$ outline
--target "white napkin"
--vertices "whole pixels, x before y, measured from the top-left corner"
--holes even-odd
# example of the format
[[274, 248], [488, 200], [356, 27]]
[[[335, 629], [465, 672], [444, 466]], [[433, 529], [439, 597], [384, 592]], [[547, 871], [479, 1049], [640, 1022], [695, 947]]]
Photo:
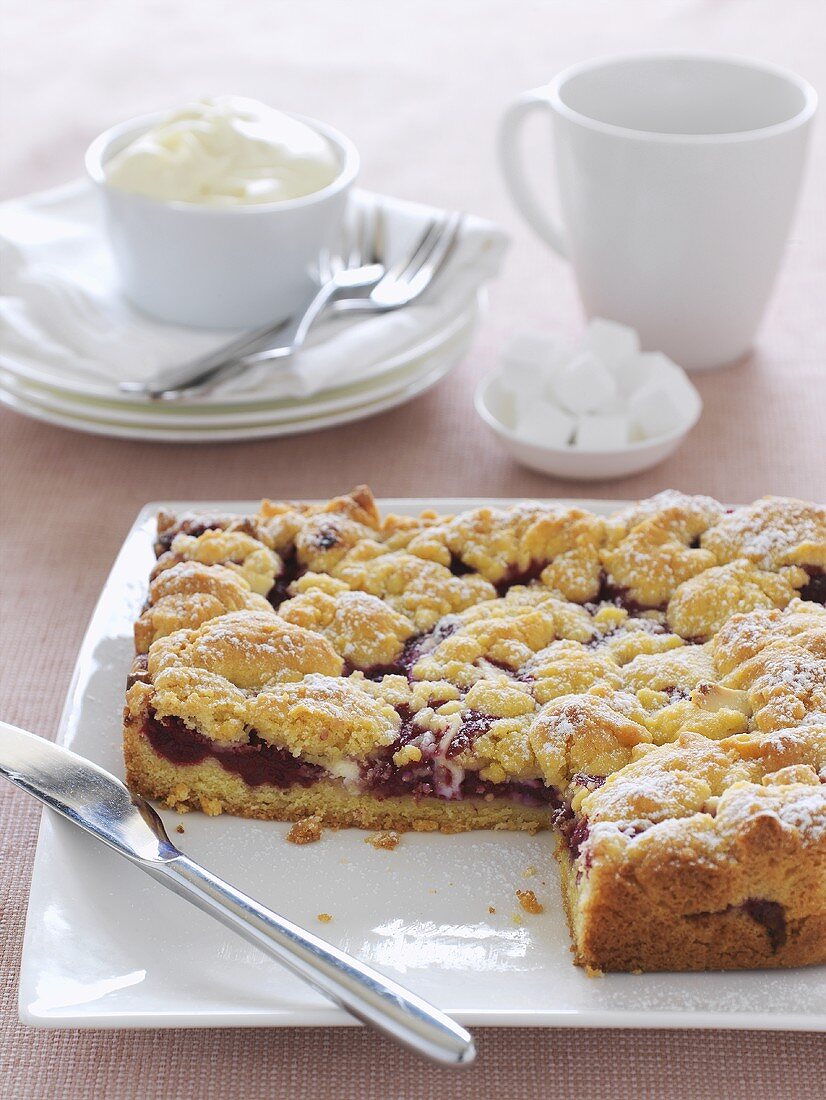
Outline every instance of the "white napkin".
[[[119, 293], [116, 273], [104, 238], [94, 193], [84, 180], [66, 187], [0, 204], [0, 366], [51, 385], [115, 394], [119, 381], [147, 379], [163, 367], [177, 364], [224, 344], [234, 333], [207, 332], [155, 322], [130, 306]], [[430, 288], [413, 305], [385, 315], [319, 324], [304, 349], [277, 369], [259, 367], [241, 376], [221, 392], [270, 399], [307, 396], [333, 386], [349, 385], [381, 373], [395, 356], [438, 333], [470, 307], [483, 283], [497, 274], [508, 239], [494, 224], [468, 215], [455, 251]], [[386, 224], [388, 260], [407, 253], [434, 212], [432, 208], [380, 196]], [[356, 192], [357, 201], [380, 198]]]

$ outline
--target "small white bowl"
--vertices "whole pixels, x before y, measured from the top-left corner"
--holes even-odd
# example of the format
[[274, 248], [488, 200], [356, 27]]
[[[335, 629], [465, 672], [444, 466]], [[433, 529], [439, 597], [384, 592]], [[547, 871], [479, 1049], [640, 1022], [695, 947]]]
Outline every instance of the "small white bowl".
[[349, 192], [358, 173], [359, 159], [355, 146], [339, 132], [319, 122], [297, 115], [290, 116], [312, 127], [330, 142], [339, 159], [340, 173], [327, 187], [303, 197], [271, 203], [218, 208], [183, 202], [160, 200], [119, 190], [106, 182], [105, 165], [109, 158], [163, 118], [161, 114], [127, 121], [107, 130], [92, 142], [86, 154], [86, 169], [101, 198], [106, 226], [125, 296], [142, 311], [164, 321], [201, 328], [251, 328], [277, 323], [293, 315], [312, 291], [312, 277], [321, 249], [338, 249]]
[[660, 437], [631, 443], [621, 449], [606, 451], [589, 451], [571, 447], [553, 447], [527, 442], [515, 433], [511, 395], [500, 383], [500, 374], [491, 374], [481, 381], [475, 392], [474, 405], [479, 416], [497, 436], [507, 451], [521, 464], [549, 475], [575, 480], [604, 480], [625, 477], [655, 466], [674, 452], [699, 419], [703, 405], [699, 394], [680, 368], [674, 367], [684, 382], [684, 424], [678, 429]]

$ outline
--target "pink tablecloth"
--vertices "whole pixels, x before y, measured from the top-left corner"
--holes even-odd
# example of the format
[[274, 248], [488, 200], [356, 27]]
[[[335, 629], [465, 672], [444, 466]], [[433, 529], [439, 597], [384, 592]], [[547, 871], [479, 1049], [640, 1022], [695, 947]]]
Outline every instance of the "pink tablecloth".
[[[497, 116], [511, 95], [542, 82], [564, 65], [594, 54], [662, 47], [697, 47], [762, 56], [786, 64], [826, 87], [824, 10], [812, 0], [641, 0], [610, 4], [420, 0], [415, 4], [310, 0], [305, 5], [205, 0], [9, 2], [1, 30], [4, 59], [3, 152], [15, 154], [1, 186], [8, 196], [66, 181], [79, 173], [83, 148], [96, 132], [118, 119], [201, 94], [236, 91], [325, 118], [352, 136], [362, 150], [364, 184], [406, 197], [465, 207], [496, 218], [513, 231], [515, 243], [472, 352], [461, 369], [429, 395], [372, 421], [293, 440], [186, 449], [122, 443], [69, 433], [2, 414], [3, 606], [2, 716], [45, 735], [54, 732], [79, 640], [111, 560], [136, 511], [147, 499], [327, 495], [367, 480], [380, 495], [504, 495], [636, 497], [670, 486], [740, 501], [768, 492], [825, 497], [826, 271], [823, 193], [826, 151], [817, 133], [807, 185], [779, 284], [751, 362], [700, 381], [706, 413], [686, 446], [661, 468], [631, 480], [583, 488], [542, 478], [513, 465], [476, 419], [469, 399], [475, 379], [493, 366], [498, 346], [509, 333], [527, 326], [574, 337], [582, 322], [570, 274], [516, 221], [497, 176], [491, 139]], [[374, 1098], [557, 1097], [812, 1097], [826, 1095], [823, 1037], [790, 1034], [479, 1030], [479, 1065], [465, 1072], [435, 1071], [361, 1030], [103, 1033], [27, 1031], [16, 1022], [16, 976], [38, 812], [33, 804], [6, 789], [0, 791], [3, 1022], [0, 1037], [0, 1095], [14, 1099], [310, 1097]]]

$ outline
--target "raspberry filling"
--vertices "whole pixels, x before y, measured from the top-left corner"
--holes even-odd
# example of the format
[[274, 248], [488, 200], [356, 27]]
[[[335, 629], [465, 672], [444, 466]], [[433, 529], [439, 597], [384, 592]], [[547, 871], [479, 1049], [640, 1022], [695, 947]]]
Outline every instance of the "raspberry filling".
[[553, 816], [552, 825], [559, 830], [563, 841], [568, 850], [572, 860], [578, 859], [582, 847], [588, 839], [589, 829], [587, 818], [581, 817], [572, 810], [570, 804], [566, 802], [558, 808]]
[[505, 596], [510, 588], [519, 585], [528, 585], [533, 581], [538, 579], [549, 563], [545, 561], [534, 561], [525, 570], [519, 570], [513, 567], [495, 584], [497, 594], [501, 597]]
[[179, 719], [158, 716], [151, 712], [144, 721], [142, 729], [155, 752], [176, 765], [195, 765], [210, 757], [217, 760], [226, 771], [238, 774], [249, 787], [269, 784], [284, 790], [295, 785], [309, 787], [325, 775], [323, 768], [296, 759], [286, 750], [263, 741], [254, 731], [250, 733], [248, 742], [241, 744], [223, 744], [216, 742], [189, 728]]
[[388, 761], [374, 760], [362, 768], [361, 775], [362, 788], [378, 799], [403, 796], [417, 801], [434, 797], [449, 801], [481, 798], [489, 801], [495, 798], [504, 798], [511, 802], [530, 807], [553, 806], [556, 796], [554, 791], [538, 780], [496, 783], [480, 779], [476, 773], [467, 772], [454, 784], [449, 769], [430, 761], [425, 764], [409, 765], [398, 768]]
[[766, 930], [772, 950], [776, 952], [786, 943], [787, 935], [785, 912], [782, 904], [768, 899], [752, 898], [745, 901], [742, 907], [746, 913]]
[[[360, 766], [360, 787], [379, 799], [398, 796], [411, 797], [416, 801], [430, 797], [453, 800], [502, 797], [525, 806], [552, 807], [559, 804], [557, 792], [538, 779], [495, 783], [483, 779], [476, 773], [465, 769], [455, 763], [456, 759], [469, 750], [478, 736], [487, 731], [496, 719], [471, 710], [463, 713], [460, 727], [447, 741], [417, 726], [414, 715], [401, 706], [402, 726], [396, 740]], [[406, 746], [415, 745], [421, 757], [396, 766], [393, 756]]]
[[290, 554], [283, 559], [283, 567], [281, 573], [276, 577], [273, 585], [266, 597], [269, 603], [276, 609], [289, 597], [288, 587], [306, 571], [299, 564], [296, 550], [294, 548]]
[[[416, 800], [427, 797], [454, 799], [504, 797], [518, 804], [538, 807], [558, 804], [556, 792], [538, 780], [493, 784], [454, 765], [448, 751], [440, 755], [435, 739], [432, 748], [423, 749], [421, 760], [397, 767], [392, 760], [392, 755], [421, 734], [410, 716], [403, 715], [402, 728], [396, 742], [360, 765], [358, 788], [380, 799], [395, 796], [411, 796]], [[222, 744], [190, 729], [180, 719], [158, 716], [151, 711], [143, 721], [142, 731], [156, 754], [177, 765], [196, 765], [209, 758], [214, 759], [227, 771], [238, 775], [249, 786], [268, 784], [284, 790], [294, 786], [308, 787], [331, 776], [323, 767], [298, 760], [286, 750], [268, 743], [251, 731], [248, 742], [240, 744]], [[469, 711], [462, 729], [454, 736], [461, 741], [452, 756], [458, 756], [493, 720]]]
[[804, 600], [826, 605], [826, 570], [817, 566], [806, 566], [805, 569], [808, 575], [809, 579], [805, 585], [800, 589], [799, 595]]

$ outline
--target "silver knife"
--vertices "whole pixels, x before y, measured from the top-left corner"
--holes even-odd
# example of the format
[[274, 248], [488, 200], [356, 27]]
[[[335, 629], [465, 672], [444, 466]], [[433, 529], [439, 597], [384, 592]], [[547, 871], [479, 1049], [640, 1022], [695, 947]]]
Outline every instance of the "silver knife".
[[375, 970], [272, 911], [203, 868], [172, 844], [155, 809], [140, 796], [133, 796], [122, 781], [90, 761], [52, 742], [0, 721], [0, 774], [129, 860], [166, 887], [185, 898], [277, 960], [352, 1015], [410, 1049], [440, 1064], [467, 1065], [476, 1057], [471, 1035], [445, 1014]]

